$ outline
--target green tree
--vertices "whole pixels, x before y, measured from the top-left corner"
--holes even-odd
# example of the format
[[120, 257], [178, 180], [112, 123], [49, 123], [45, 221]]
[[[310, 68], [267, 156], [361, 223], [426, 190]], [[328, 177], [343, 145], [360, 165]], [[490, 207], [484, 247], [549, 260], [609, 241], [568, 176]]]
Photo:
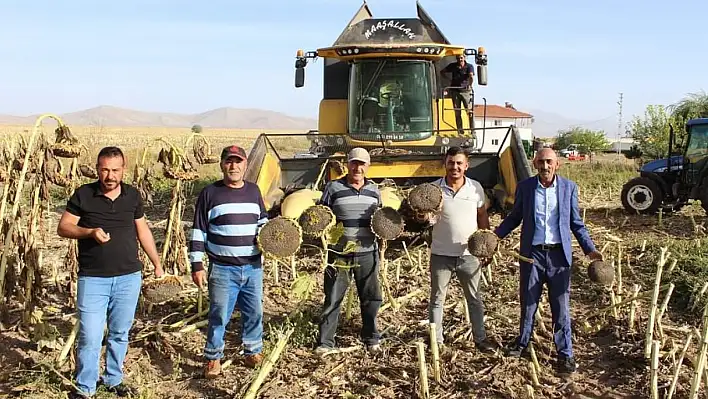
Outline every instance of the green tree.
[[648, 105], [645, 110], [643, 117], [634, 116], [629, 125], [629, 131], [631, 136], [637, 143], [638, 149], [642, 152], [642, 157], [651, 159], [662, 158], [668, 155], [670, 128], [670, 124], [673, 125], [676, 138], [674, 148], [674, 153], [680, 152], [680, 145], [685, 141], [685, 120], [681, 114], [676, 114], [672, 115], [667, 112], [667, 108], [661, 105]]
[[191, 131], [194, 133], [198, 134], [202, 133], [203, 130], [201, 125], [196, 124], [192, 126]]
[[699, 93], [689, 93], [688, 95], [678, 102], [669, 106], [668, 109], [672, 115], [680, 119], [685, 120], [693, 118], [703, 118], [708, 117], [708, 95], [703, 90]]
[[577, 144], [580, 152], [587, 153], [592, 153], [605, 150], [610, 146], [605, 135], [604, 131], [596, 131], [579, 127], [573, 127], [573, 128], [559, 131], [558, 137], [556, 141], [556, 149], [562, 149], [571, 144]]

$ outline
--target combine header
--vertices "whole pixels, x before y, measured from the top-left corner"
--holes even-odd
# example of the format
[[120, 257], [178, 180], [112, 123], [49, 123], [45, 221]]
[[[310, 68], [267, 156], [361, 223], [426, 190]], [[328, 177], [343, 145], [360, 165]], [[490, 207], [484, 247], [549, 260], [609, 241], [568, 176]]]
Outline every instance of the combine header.
[[[492, 210], [500, 211], [512, 205], [517, 182], [532, 175], [531, 169], [516, 127], [486, 127], [486, 119], [481, 127], [474, 127], [474, 115], [467, 116], [467, 109], [455, 109], [448, 92], [452, 89], [440, 71], [462, 54], [476, 66], [475, 85], [487, 85], [487, 54], [482, 46], [476, 49], [452, 45], [417, 2], [417, 18], [374, 18], [365, 2], [332, 46], [306, 52], [298, 50], [295, 65], [295, 87], [303, 87], [305, 79], [305, 69], [310, 59], [324, 58], [324, 92], [319, 107], [318, 129], [302, 134], [261, 134], [251, 149], [246, 179], [257, 184], [265, 197], [267, 209], [295, 218], [318, 198], [325, 182], [346, 174], [346, 154], [352, 147], [365, 147], [371, 154], [371, 164], [367, 176], [378, 182], [386, 181], [397, 190], [434, 180], [445, 175], [443, 155], [452, 145], [466, 148], [470, 155], [467, 176], [479, 181], [487, 192]], [[506, 131], [499, 151], [482, 152], [486, 132], [500, 129]]]

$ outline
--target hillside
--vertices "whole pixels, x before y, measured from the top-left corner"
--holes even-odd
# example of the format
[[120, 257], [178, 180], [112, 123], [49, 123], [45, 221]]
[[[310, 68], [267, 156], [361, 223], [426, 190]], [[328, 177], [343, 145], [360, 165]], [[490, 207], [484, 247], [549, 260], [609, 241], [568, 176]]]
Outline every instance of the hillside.
[[[69, 125], [92, 126], [103, 126], [128, 127], [132, 126], [149, 127], [187, 127], [197, 123], [204, 127], [242, 129], [288, 129], [306, 130], [318, 128], [316, 119], [296, 117], [273, 111], [254, 109], [243, 109], [224, 107], [196, 114], [187, 114], [148, 112], [109, 106], [100, 106], [95, 108], [58, 115]], [[7, 115], [0, 115], [0, 125], [29, 125], [33, 124], [38, 115], [24, 117]]]
[[614, 139], [617, 131], [617, 121], [614, 117], [598, 120], [585, 120], [570, 118], [550, 112], [534, 109], [524, 111], [533, 115], [534, 121], [531, 127], [535, 135], [539, 137], [551, 137], [556, 136], [559, 130], [564, 130], [576, 126], [594, 130], [604, 130], [607, 137]]
[[[198, 124], [210, 128], [286, 130], [308, 130], [317, 128], [317, 121], [312, 118], [297, 117], [274, 111], [258, 109], [247, 109], [224, 107], [195, 114], [184, 114], [160, 112], [148, 112], [111, 106], [99, 106], [93, 108], [59, 115], [70, 125], [89, 126], [182, 128]], [[579, 125], [591, 129], [604, 130], [609, 137], [613, 138], [616, 131], [616, 121], [611, 118], [598, 121], [586, 121], [567, 117], [550, 112], [534, 109], [522, 110], [534, 115], [534, 122], [531, 127], [537, 137], [551, 137], [556, 135], [559, 130]], [[0, 125], [32, 125], [38, 115], [24, 116], [0, 115]]]

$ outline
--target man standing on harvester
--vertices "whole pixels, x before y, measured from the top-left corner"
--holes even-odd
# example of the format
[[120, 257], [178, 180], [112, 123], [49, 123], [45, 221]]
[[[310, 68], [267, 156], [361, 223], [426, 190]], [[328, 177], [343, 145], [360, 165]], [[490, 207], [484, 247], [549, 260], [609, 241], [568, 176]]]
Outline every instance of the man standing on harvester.
[[451, 63], [441, 70], [441, 75], [450, 74], [450, 88], [447, 89], [453, 102], [455, 110], [456, 124], [459, 134], [464, 134], [461, 112], [463, 105], [469, 117], [469, 123], [470, 129], [474, 129], [473, 106], [472, 98], [474, 93], [472, 87], [474, 80], [474, 68], [472, 64], [467, 63], [464, 55], [461, 54], [456, 56], [457, 62]]

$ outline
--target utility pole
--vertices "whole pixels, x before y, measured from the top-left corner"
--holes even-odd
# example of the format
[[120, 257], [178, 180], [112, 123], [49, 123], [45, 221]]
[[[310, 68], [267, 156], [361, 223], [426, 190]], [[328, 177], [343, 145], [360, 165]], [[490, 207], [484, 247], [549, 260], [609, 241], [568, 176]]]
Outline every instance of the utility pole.
[[621, 152], [621, 145], [620, 141], [621, 137], [622, 123], [623, 116], [622, 112], [623, 104], [623, 94], [621, 91], [619, 94], [619, 99], [618, 103], [617, 103], [619, 107], [618, 116], [618, 126], [616, 136], [617, 134], [617, 143], [616, 141], [617, 149], [617, 154], [618, 156]]

